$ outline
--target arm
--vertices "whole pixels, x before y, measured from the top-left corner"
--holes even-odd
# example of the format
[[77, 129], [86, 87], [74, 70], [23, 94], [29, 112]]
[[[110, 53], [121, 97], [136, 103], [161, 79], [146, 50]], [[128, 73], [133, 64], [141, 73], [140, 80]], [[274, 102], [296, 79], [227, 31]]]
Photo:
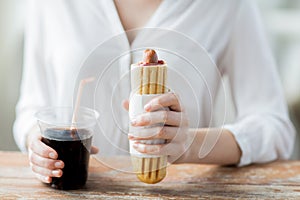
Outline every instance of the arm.
[[[161, 154], [168, 155], [169, 162], [174, 163], [200, 163], [225, 165], [232, 164], [238, 164], [241, 156], [241, 152], [237, 143], [234, 137], [230, 131], [221, 128], [201, 129], [188, 129], [188, 120], [181, 107], [177, 96], [172, 93], [167, 93], [150, 101], [145, 107], [146, 113], [139, 116], [130, 123], [135, 126], [147, 126], [159, 123], [163, 123], [166, 125], [162, 128], [149, 128], [143, 129], [143, 132], [138, 133], [139, 137], [131, 135], [129, 135], [129, 139], [137, 141], [134, 146], [134, 148], [143, 153], [154, 154]], [[159, 145], [148, 145], [137, 142], [140, 140], [151, 139], [154, 138], [162, 138], [171, 141], [167, 144]], [[169, 107], [171, 111], [156, 111], [162, 107]], [[128, 103], [124, 103], [126, 108]]]
[[24, 152], [28, 151], [30, 165], [37, 178], [44, 182], [50, 183], [52, 177], [58, 177], [62, 175], [61, 169], [64, 165], [63, 161], [56, 160], [58, 156], [54, 150], [41, 142], [41, 134], [34, 116], [37, 110], [41, 107], [49, 105], [51, 100], [50, 87], [48, 80], [46, 63], [45, 59], [46, 39], [43, 33], [44, 28], [43, 25], [43, 6], [39, 3], [41, 2], [32, 0], [28, 2], [27, 17], [25, 31], [24, 56], [24, 62], [21, 86], [20, 97], [16, 109], [16, 119], [14, 125], [14, 137], [16, 142], [20, 149]]
[[220, 66], [228, 76], [229, 78], [234, 103], [237, 113], [236, 119], [234, 123], [223, 126], [232, 132], [242, 151], [242, 156], [239, 164], [244, 165], [252, 163], [260, 163], [267, 162], [278, 159], [288, 159], [293, 149], [295, 130], [289, 118], [287, 107], [276, 66], [271, 52], [268, 46], [259, 14], [254, 2], [247, 0], [242, 3], [232, 31], [231, 37], [228, 43]]
[[[237, 164], [241, 166], [253, 163], [260, 163], [267, 162], [278, 159], [287, 159], [291, 153], [293, 146], [294, 134], [295, 134], [293, 126], [289, 119], [286, 104], [275, 65], [265, 38], [256, 8], [251, 1], [243, 1], [240, 6], [234, 26], [226, 48], [220, 62], [220, 67], [229, 77], [234, 102], [237, 112], [237, 117], [234, 123], [225, 125], [221, 128], [211, 129], [201, 129], [191, 130], [181, 127], [187, 120], [184, 116], [183, 109], [178, 108], [179, 103], [170, 98], [162, 97], [169, 102], [167, 103], [162, 99], [151, 100], [150, 104], [159, 104], [167, 107], [171, 106], [171, 111], [158, 115], [154, 115], [147, 113], [140, 116], [134, 124], [138, 126], [150, 125], [153, 121], [158, 122], [165, 123], [166, 126], [153, 137], [169, 138], [170, 144], [162, 145], [148, 145], [137, 143], [135, 147], [139, 152], [158, 154], [167, 154], [172, 162], [214, 163], [215, 164]], [[206, 146], [205, 137], [212, 137], [212, 142], [216, 141], [215, 145], [209, 145], [213, 148], [207, 148], [205, 153], [201, 157], [202, 146]], [[129, 139], [137, 139], [137, 137], [129, 136]], [[192, 145], [185, 145], [186, 142]]]
[[[188, 150], [174, 163], [189, 163], [210, 164], [227, 165], [238, 164], [240, 160], [241, 155], [241, 151], [237, 142], [231, 132], [225, 129], [217, 128], [213, 128], [209, 129], [190, 129], [188, 134], [190, 134], [194, 138]], [[202, 146], [205, 139], [209, 135], [214, 135], [215, 138], [219, 138], [215, 142], [215, 146], [211, 146], [211, 150], [202, 155], [203, 156], [199, 155]]]
[[[51, 182], [52, 177], [60, 177], [62, 174], [62, 169], [65, 165], [61, 160], [57, 160], [58, 156], [57, 152], [53, 149], [46, 145], [41, 140], [41, 135], [34, 115], [41, 107], [54, 105], [54, 101], [57, 96], [56, 79], [53, 67], [46, 52], [52, 49], [49, 46], [49, 39], [46, 34], [48, 29], [46, 13], [47, 5], [37, 0], [30, 0], [28, 3], [26, 27], [25, 32], [24, 57], [23, 76], [22, 78], [20, 98], [16, 110], [16, 120], [14, 126], [14, 135], [16, 142], [21, 150], [25, 152], [28, 151], [29, 159], [31, 168], [39, 180], [47, 183]], [[90, 153], [97, 153], [98, 149], [93, 147]]]
[[42, 27], [41, 23], [42, 19], [41, 11], [42, 5], [41, 7], [37, 1], [29, 1], [28, 5], [26, 25], [25, 28], [24, 53], [23, 69], [19, 100], [16, 107], [16, 119], [14, 125], [14, 137], [17, 144], [21, 151], [27, 151], [26, 141], [29, 133], [34, 133], [38, 131], [37, 123], [34, 115], [38, 108], [44, 106], [49, 105], [50, 96], [49, 95], [49, 88], [47, 82], [45, 59], [45, 39], [42, 33]]

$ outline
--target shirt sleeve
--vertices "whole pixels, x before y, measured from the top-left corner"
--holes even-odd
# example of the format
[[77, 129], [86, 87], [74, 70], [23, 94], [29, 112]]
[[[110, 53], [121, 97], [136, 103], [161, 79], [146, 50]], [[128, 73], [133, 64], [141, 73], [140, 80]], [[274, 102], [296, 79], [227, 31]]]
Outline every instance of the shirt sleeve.
[[232, 132], [242, 152], [242, 156], [239, 165], [240, 166], [246, 165], [252, 163], [261, 163], [279, 159], [288, 159], [292, 152], [293, 148], [295, 133], [294, 127], [290, 121], [286, 103], [274, 60], [269, 49], [257, 8], [253, 1], [245, 0], [241, 4], [235, 22], [222, 62], [221, 66], [229, 78], [235, 107], [237, 113], [237, 117], [234, 123], [224, 125], [224, 128]]
[[47, 78], [45, 70], [45, 57], [44, 55], [45, 47], [44, 43], [45, 39], [43, 34], [42, 19], [40, 4], [38, 1], [31, 0], [28, 1], [26, 25], [25, 26], [25, 34], [24, 51], [23, 70], [20, 93], [20, 97], [16, 107], [16, 118], [13, 129], [14, 135], [15, 140], [17, 144], [21, 151], [26, 151], [26, 139], [28, 132], [37, 126], [37, 122], [34, 116], [37, 110], [41, 107], [47, 105], [49, 97], [47, 83]]

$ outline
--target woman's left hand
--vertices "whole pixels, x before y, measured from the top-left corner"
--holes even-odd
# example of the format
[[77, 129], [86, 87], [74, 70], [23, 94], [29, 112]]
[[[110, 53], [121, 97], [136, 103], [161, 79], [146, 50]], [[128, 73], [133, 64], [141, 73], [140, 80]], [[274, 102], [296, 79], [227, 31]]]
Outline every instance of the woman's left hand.
[[[152, 154], [159, 155], [168, 155], [168, 160], [172, 163], [176, 161], [179, 157], [183, 155], [187, 148], [188, 125], [189, 125], [187, 117], [181, 104], [177, 96], [173, 93], [166, 93], [153, 99], [147, 103], [144, 107], [146, 112], [137, 116], [133, 119], [131, 119], [131, 125], [135, 127], [143, 127], [143, 129], [138, 129], [137, 133], [132, 133], [128, 135], [129, 139], [135, 141], [133, 147], [138, 151], [142, 153]], [[145, 144], [140, 141], [151, 140], [153, 139], [164, 139], [168, 142], [165, 144]], [[128, 102], [124, 102], [124, 108], [128, 107]], [[166, 108], [167, 106], [170, 110], [162, 109], [162, 107]], [[163, 126], [154, 126], [158, 124], [163, 124]]]

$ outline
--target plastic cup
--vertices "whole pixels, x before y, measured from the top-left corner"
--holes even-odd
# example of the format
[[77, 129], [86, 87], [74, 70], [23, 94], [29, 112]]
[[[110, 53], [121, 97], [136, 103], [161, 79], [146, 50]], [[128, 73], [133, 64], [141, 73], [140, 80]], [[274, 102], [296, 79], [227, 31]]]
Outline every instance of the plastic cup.
[[54, 177], [52, 178], [51, 187], [65, 190], [82, 188], [86, 183], [88, 175], [88, 169], [91, 145], [95, 126], [99, 115], [97, 111], [88, 108], [82, 107], [79, 108], [76, 114], [76, 122], [72, 122], [73, 112], [73, 107], [48, 107], [50, 108], [45, 108], [36, 113], [36, 117], [42, 134], [42, 142], [54, 149], [58, 154], [58, 160], [62, 160], [66, 166], [62, 170], [63, 174], [60, 178]]

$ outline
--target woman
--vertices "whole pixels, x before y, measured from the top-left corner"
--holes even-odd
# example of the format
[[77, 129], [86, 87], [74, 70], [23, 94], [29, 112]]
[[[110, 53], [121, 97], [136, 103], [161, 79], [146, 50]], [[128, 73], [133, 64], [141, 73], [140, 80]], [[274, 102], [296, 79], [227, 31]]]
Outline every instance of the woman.
[[[41, 137], [33, 117], [35, 112], [42, 106], [72, 106], [72, 93], [75, 83], [74, 77], [79, 73], [80, 65], [91, 50], [98, 44], [102, 43], [113, 35], [121, 34], [132, 29], [151, 27], [172, 30], [185, 35], [203, 46], [211, 58], [217, 65], [221, 75], [228, 75], [233, 95], [234, 104], [237, 111], [237, 116], [235, 121], [220, 128], [208, 129], [210, 116], [207, 112], [209, 101], [202, 90], [198, 91], [202, 96], [202, 100], [198, 102], [201, 113], [193, 114], [193, 109], [188, 108], [188, 103], [181, 104], [173, 93], [165, 94], [149, 102], [146, 116], [140, 116], [130, 123], [135, 126], [144, 126], [152, 124], [150, 118], [157, 122], [165, 122], [169, 127], [157, 133], [156, 137], [170, 140], [168, 148], [158, 145], [146, 145], [137, 143], [135, 147], [138, 151], [148, 153], [167, 153], [171, 161], [175, 163], [189, 162], [194, 163], [211, 163], [223, 165], [234, 164], [241, 166], [253, 163], [260, 163], [280, 159], [287, 159], [292, 151], [294, 136], [294, 129], [289, 119], [286, 106], [275, 65], [266, 41], [258, 12], [253, 2], [249, 0], [231, 0], [227, 1], [217, 0], [209, 1], [187, 0], [183, 1], [161, 0], [149, 0], [81, 1], [43, 1], [31, 0], [29, 4], [29, 12], [25, 44], [25, 59], [21, 95], [17, 108], [17, 117], [14, 128], [16, 142], [23, 151], [29, 150], [29, 157], [32, 168], [42, 182], [51, 182], [51, 177], [61, 177], [64, 165], [62, 161], [56, 160], [58, 156], [55, 151], [41, 142]], [[198, 155], [205, 136], [220, 133], [219, 137], [211, 151], [204, 157]], [[198, 126], [183, 132], [181, 137], [175, 137], [182, 124], [187, 125], [193, 117], [189, 116], [182, 118], [177, 116], [186, 116], [183, 112], [186, 108], [197, 118], [201, 118], [202, 123]], [[116, 154], [119, 150], [111, 150], [103, 135], [93, 139], [95, 144], [103, 154]], [[206, 78], [210, 91], [215, 94], [220, 84], [219, 74], [210, 70]], [[139, 33], [129, 32], [121, 42], [129, 43], [128, 47], [133, 49], [136, 44], [140, 42]], [[127, 137], [119, 135], [110, 139], [115, 141], [116, 146], [126, 149], [128, 142]], [[169, 112], [161, 114], [155, 112], [157, 104], [171, 108]], [[194, 138], [189, 148], [185, 148], [185, 142], [192, 134]], [[95, 153], [99, 150], [94, 146], [91, 153]], [[124, 107], [128, 109], [128, 101], [124, 101]], [[174, 52], [180, 48], [174, 44]]]

